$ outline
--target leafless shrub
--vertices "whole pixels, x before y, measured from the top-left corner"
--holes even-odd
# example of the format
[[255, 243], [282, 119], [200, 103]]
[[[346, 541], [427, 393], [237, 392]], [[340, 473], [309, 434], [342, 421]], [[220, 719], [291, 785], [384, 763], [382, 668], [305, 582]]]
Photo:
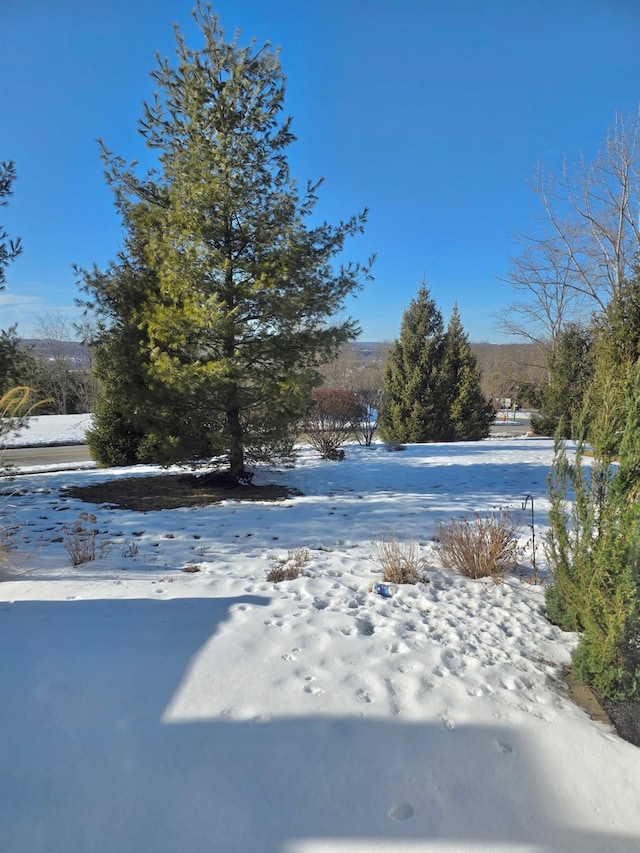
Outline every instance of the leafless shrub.
[[4, 530], [0, 530], [0, 567], [7, 563], [9, 552], [12, 550], [13, 546], [11, 539], [11, 533]]
[[125, 558], [133, 558], [137, 556], [139, 551], [139, 547], [136, 542], [132, 540], [128, 540], [125, 544], [122, 550], [122, 556]]
[[94, 526], [97, 520], [95, 515], [82, 511], [69, 530], [66, 524], [62, 526], [65, 547], [70, 556], [74, 566], [95, 560], [98, 546], [98, 530]]
[[443, 565], [448, 568], [454, 568], [462, 574], [473, 579], [489, 577], [498, 582], [517, 565], [518, 537], [521, 525], [508, 510], [497, 510], [486, 516], [475, 513], [470, 517], [464, 517], [443, 523], [439, 527], [438, 548]]
[[3, 492], [0, 496], [0, 567], [4, 566], [8, 561], [9, 553], [16, 548], [14, 538], [21, 528], [20, 526], [8, 520], [14, 515], [13, 508], [10, 503], [11, 493]]
[[313, 392], [313, 404], [304, 425], [304, 430], [309, 442], [321, 455], [324, 460], [340, 460], [344, 458], [344, 451], [340, 449], [353, 435], [363, 416], [364, 410], [355, 393], [344, 389], [322, 387]]
[[182, 569], [183, 572], [188, 573], [196, 573], [201, 571], [201, 569], [199, 565], [195, 564], [186, 564]]
[[422, 580], [423, 573], [421, 560], [418, 547], [414, 540], [400, 541], [394, 537], [374, 541], [376, 558], [382, 567], [384, 582], [398, 584], [413, 584]]
[[382, 400], [382, 391], [378, 388], [362, 388], [355, 392], [356, 400], [359, 405], [358, 419], [354, 421], [353, 434], [360, 445], [371, 446], [377, 429], [378, 421], [378, 415]]
[[276, 583], [287, 580], [292, 580], [299, 577], [305, 565], [309, 562], [310, 558], [309, 550], [304, 547], [298, 547], [294, 549], [289, 549], [287, 558], [280, 558], [274, 567], [268, 571], [267, 576], [268, 581]]

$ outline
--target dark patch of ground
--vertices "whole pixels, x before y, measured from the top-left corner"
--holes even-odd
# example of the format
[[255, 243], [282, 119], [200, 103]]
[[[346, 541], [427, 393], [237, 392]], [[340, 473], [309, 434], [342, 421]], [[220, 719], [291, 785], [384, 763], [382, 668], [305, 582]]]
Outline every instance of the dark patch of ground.
[[301, 492], [274, 484], [267, 485], [241, 484], [224, 477], [220, 478], [191, 474], [167, 474], [153, 476], [120, 478], [82, 487], [67, 487], [64, 494], [95, 504], [104, 504], [123, 509], [143, 512], [177, 508], [205, 506], [227, 500], [250, 501], [280, 501]]
[[608, 716], [618, 735], [634, 745], [640, 748], [640, 699], [619, 700], [605, 699], [598, 697], [601, 704]]
[[602, 698], [589, 687], [577, 681], [570, 670], [564, 673], [564, 679], [572, 699], [586, 711], [592, 719], [611, 725], [615, 730], [618, 736], [636, 746], [640, 747], [640, 699], [631, 699], [623, 700]]

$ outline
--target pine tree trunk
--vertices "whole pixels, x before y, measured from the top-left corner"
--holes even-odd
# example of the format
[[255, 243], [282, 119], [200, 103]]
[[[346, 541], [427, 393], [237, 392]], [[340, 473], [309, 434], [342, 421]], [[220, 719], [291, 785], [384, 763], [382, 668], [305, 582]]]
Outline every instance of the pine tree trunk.
[[228, 409], [226, 413], [229, 439], [229, 464], [230, 474], [234, 477], [238, 478], [244, 474], [244, 448], [242, 428], [239, 415], [239, 409], [236, 405], [235, 407]]

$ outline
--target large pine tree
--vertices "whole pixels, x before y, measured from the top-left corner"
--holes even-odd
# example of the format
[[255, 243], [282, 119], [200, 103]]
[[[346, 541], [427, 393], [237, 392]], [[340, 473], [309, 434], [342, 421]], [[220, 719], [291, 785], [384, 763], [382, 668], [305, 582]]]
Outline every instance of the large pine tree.
[[383, 404], [380, 420], [380, 433], [385, 440], [412, 443], [443, 441], [478, 440], [488, 435], [494, 412], [492, 404], [485, 399], [480, 388], [480, 375], [456, 306], [445, 331], [442, 315], [431, 295], [426, 283], [422, 281], [417, 295], [403, 315], [400, 333], [389, 354], [383, 378]]
[[281, 117], [286, 85], [277, 54], [268, 47], [239, 47], [237, 36], [228, 41], [210, 7], [199, 2], [194, 14], [206, 42], [200, 51], [189, 50], [177, 29], [176, 67], [162, 59], [152, 75], [158, 90], [146, 106], [139, 130], [157, 156], [157, 167], [142, 177], [104, 147], [103, 157], [127, 235], [123, 253], [105, 272], [84, 273], [84, 288], [101, 321], [97, 360], [104, 393], [98, 409], [93, 445], [99, 460], [110, 463], [109, 448], [118, 445], [125, 456], [173, 462], [224, 456], [234, 477], [244, 475], [246, 463], [279, 455], [290, 446], [291, 430], [306, 408], [312, 388], [320, 383], [319, 366], [336, 355], [340, 345], [358, 331], [353, 320], [331, 320], [369, 269], [354, 263], [334, 267], [347, 237], [362, 231], [367, 211], [338, 224], [306, 225], [316, 203], [316, 183], [300, 194], [290, 174], [285, 151], [294, 140], [289, 119]]

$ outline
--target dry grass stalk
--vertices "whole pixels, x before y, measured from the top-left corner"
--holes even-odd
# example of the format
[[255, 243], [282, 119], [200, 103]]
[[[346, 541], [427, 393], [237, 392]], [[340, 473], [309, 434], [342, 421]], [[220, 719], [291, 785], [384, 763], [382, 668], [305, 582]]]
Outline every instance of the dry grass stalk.
[[374, 546], [377, 560], [382, 566], [384, 582], [398, 584], [414, 584], [422, 579], [422, 561], [419, 555], [419, 550], [415, 540], [410, 540], [401, 542], [394, 537], [375, 541]]
[[76, 566], [96, 559], [97, 539], [98, 531], [94, 526], [97, 520], [95, 515], [81, 511], [70, 530], [66, 525], [62, 526], [65, 547], [69, 554], [73, 565]]
[[3, 531], [0, 534], [0, 567], [6, 564], [8, 560], [8, 555], [11, 549], [10, 537]]
[[517, 565], [519, 524], [507, 510], [500, 510], [484, 517], [475, 512], [472, 516], [453, 520], [440, 524], [438, 548], [443, 565], [448, 568], [454, 568], [462, 574], [473, 579], [489, 577], [498, 582]]
[[289, 549], [287, 558], [282, 558], [277, 561], [275, 566], [267, 573], [267, 580], [276, 583], [287, 580], [293, 580], [300, 576], [304, 567], [310, 561], [310, 554], [308, 549], [304, 547], [298, 547], [293, 549]]

